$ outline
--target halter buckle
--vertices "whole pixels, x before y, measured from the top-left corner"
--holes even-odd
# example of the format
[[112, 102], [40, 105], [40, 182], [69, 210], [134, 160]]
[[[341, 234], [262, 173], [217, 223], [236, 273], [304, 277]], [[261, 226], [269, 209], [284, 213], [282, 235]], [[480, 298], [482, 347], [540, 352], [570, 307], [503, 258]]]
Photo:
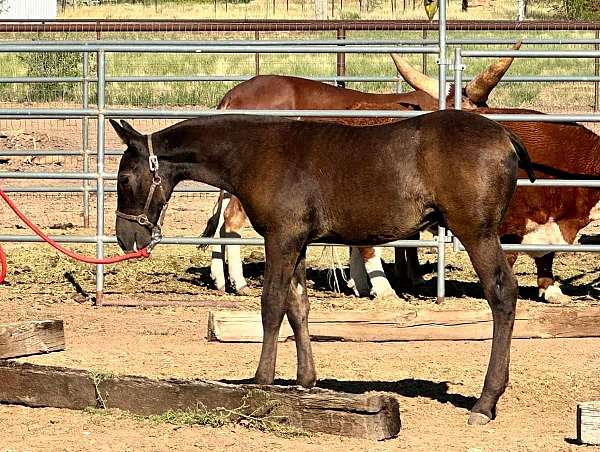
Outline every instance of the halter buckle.
[[157, 171], [158, 171], [159, 167], [158, 157], [155, 155], [153, 154], [149, 156], [149, 163], [150, 171], [154, 173]]
[[145, 226], [153, 226], [153, 224], [151, 223], [146, 215], [147, 214], [142, 214], [138, 216], [137, 221], [140, 225]]

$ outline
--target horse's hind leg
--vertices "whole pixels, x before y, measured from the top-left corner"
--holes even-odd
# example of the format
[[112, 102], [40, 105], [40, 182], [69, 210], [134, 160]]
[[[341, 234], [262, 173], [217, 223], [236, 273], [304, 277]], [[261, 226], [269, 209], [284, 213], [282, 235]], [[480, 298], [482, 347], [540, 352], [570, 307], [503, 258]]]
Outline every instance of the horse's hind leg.
[[308, 324], [309, 306], [306, 285], [305, 254], [306, 247], [302, 252], [297, 264], [289, 291], [286, 305], [286, 313], [290, 324], [294, 332], [297, 354], [298, 365], [297, 368], [297, 384], [306, 387], [311, 387], [315, 385], [316, 375], [312, 353]]
[[274, 379], [277, 349], [277, 342], [280, 328], [286, 309], [286, 303], [292, 280], [302, 248], [297, 245], [299, 241], [289, 237], [267, 237], [265, 239], [265, 251], [266, 257], [263, 292], [261, 299], [261, 310], [263, 329], [263, 339], [260, 360], [255, 376], [256, 384], [272, 384]]
[[507, 386], [509, 377], [510, 347], [515, 316], [518, 286], [516, 280], [509, 266], [496, 235], [491, 233], [486, 236], [470, 240], [459, 237], [467, 250], [474, 268], [480, 279], [483, 286], [485, 296], [492, 310], [493, 322], [493, 337], [491, 354], [483, 389], [480, 397], [471, 411], [469, 424], [484, 424], [494, 417], [497, 402]]

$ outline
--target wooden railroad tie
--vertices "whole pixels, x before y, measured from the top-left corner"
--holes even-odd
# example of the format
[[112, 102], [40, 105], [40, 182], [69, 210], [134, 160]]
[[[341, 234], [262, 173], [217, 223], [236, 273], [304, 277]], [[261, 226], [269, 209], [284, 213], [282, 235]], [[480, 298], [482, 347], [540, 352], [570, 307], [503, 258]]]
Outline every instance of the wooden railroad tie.
[[[312, 312], [309, 318], [309, 328], [312, 340], [333, 341], [368, 342], [443, 340], [483, 340], [492, 338], [492, 317], [489, 309], [479, 311], [423, 311], [393, 312], [353, 311], [331, 312]], [[576, 308], [553, 306], [527, 310], [518, 308], [513, 338], [553, 338], [600, 337], [600, 306]], [[209, 341], [234, 342], [262, 342], [261, 316], [259, 312], [241, 311], [214, 311], [209, 313], [207, 337]], [[280, 341], [293, 340], [293, 332], [286, 319], [282, 325], [279, 336]]]
[[577, 439], [580, 444], [596, 445], [600, 445], [600, 401], [592, 401], [578, 404], [577, 409]]
[[162, 414], [170, 410], [191, 409], [202, 406], [208, 410], [221, 408], [234, 411], [244, 404], [261, 406], [265, 399], [274, 404], [278, 421], [308, 432], [318, 432], [377, 440], [387, 439], [396, 436], [400, 429], [400, 414], [397, 400], [392, 396], [378, 393], [350, 394], [320, 389], [305, 390], [297, 387], [241, 385], [199, 380], [188, 381], [174, 380], [156, 380], [134, 376], [98, 376], [86, 371], [19, 363], [12, 361], [0, 361], [0, 403], [17, 404], [32, 407], [51, 407], [83, 410], [89, 407], [116, 408], [142, 415]]
[[44, 320], [40, 321], [23, 322], [12, 324], [0, 325], [0, 359], [6, 359], [53, 352], [64, 350], [65, 346], [64, 329], [62, 320]]

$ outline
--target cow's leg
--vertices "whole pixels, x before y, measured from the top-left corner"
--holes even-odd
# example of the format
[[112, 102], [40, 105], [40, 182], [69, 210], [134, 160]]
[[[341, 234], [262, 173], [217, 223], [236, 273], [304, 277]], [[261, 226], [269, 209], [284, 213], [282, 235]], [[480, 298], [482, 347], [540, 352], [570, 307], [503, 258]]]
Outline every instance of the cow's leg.
[[371, 295], [376, 298], [386, 298], [400, 300], [391, 286], [386, 276], [383, 268], [381, 256], [382, 254], [382, 247], [362, 247], [360, 251], [364, 264], [366, 272], [371, 284]]
[[[418, 248], [395, 248], [395, 255], [394, 274], [402, 287], [414, 288], [424, 284], [425, 282], [421, 275], [420, 266], [418, 258]], [[406, 238], [410, 240], [418, 240], [420, 236], [418, 233], [412, 236]]]
[[350, 247], [350, 280], [347, 285], [353, 290], [355, 296], [360, 297], [368, 297], [370, 292], [367, 274], [361, 253], [359, 247]]
[[497, 402], [508, 384], [509, 373], [510, 347], [515, 316], [518, 286], [517, 282], [509, 266], [496, 235], [491, 234], [478, 240], [464, 240], [460, 237], [467, 250], [474, 268], [480, 279], [483, 287], [485, 296], [492, 310], [493, 322], [493, 337], [491, 354], [483, 389], [480, 397], [471, 411], [469, 424], [485, 424], [495, 416], [495, 410]]
[[305, 254], [306, 247], [302, 252], [295, 269], [288, 295], [286, 307], [286, 313], [290, 324], [294, 332], [297, 354], [297, 384], [306, 387], [310, 387], [314, 386], [316, 379], [316, 375], [312, 353], [308, 324], [309, 306], [306, 285]]
[[286, 309], [286, 304], [294, 272], [301, 252], [301, 248], [297, 244], [302, 242], [286, 237], [267, 237], [265, 239], [265, 268], [263, 292], [261, 299], [261, 310], [263, 330], [263, 339], [260, 360], [255, 376], [256, 384], [272, 384], [274, 379], [277, 349], [277, 342], [280, 328]]
[[543, 256], [534, 258], [537, 269], [537, 280], [539, 293], [539, 297], [550, 303], [565, 303], [570, 301], [569, 297], [563, 294], [559, 286], [555, 282], [552, 269], [553, 261], [555, 254], [556, 253], [552, 252]]
[[[211, 259], [211, 278], [217, 290], [222, 291], [226, 290], [225, 270], [224, 267], [226, 248], [224, 245], [211, 245], [212, 252]], [[223, 203], [218, 221], [217, 231], [214, 238], [220, 238], [224, 231], [225, 213], [231, 199], [227, 197], [223, 199]]]
[[[226, 247], [229, 278], [237, 295], [250, 295], [246, 280], [243, 273], [243, 268], [241, 256], [241, 245], [229, 245]], [[232, 197], [230, 203], [224, 211], [224, 219], [225, 237], [234, 238], [240, 238], [242, 229], [246, 220], [246, 216], [240, 201], [237, 197]]]

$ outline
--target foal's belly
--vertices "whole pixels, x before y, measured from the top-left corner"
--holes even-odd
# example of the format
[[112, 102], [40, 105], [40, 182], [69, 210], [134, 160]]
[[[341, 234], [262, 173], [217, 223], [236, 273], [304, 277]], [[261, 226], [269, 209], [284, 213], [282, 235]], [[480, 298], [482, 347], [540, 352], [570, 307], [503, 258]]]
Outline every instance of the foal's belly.
[[418, 215], [410, 214], [403, 215], [395, 212], [389, 212], [385, 214], [361, 215], [354, 214], [346, 217], [346, 221], [334, 223], [329, 231], [320, 236], [317, 240], [327, 243], [342, 243], [352, 245], [377, 245], [396, 240], [400, 240], [410, 236], [422, 229], [424, 223], [422, 214]]

